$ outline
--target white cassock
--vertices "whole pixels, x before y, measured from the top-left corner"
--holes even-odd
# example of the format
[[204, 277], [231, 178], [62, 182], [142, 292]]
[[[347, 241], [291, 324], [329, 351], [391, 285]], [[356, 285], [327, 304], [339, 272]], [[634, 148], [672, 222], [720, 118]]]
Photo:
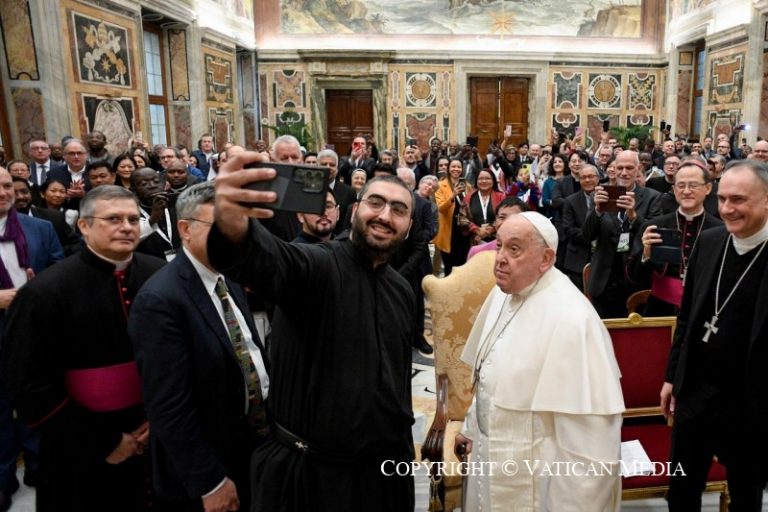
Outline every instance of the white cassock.
[[[552, 267], [538, 281], [518, 295], [510, 296], [497, 287], [490, 293], [478, 315], [462, 356], [463, 360], [474, 368], [484, 358], [476, 385], [476, 394], [465, 421], [463, 433], [474, 442], [469, 461], [495, 464], [492, 474], [467, 476], [464, 511], [597, 512], [620, 510], [621, 493], [618, 461], [620, 457], [620, 432], [624, 407], [619, 372], [609, 334], [589, 302], [563, 273]], [[505, 473], [501, 465], [511, 459], [517, 467], [507, 464]]]

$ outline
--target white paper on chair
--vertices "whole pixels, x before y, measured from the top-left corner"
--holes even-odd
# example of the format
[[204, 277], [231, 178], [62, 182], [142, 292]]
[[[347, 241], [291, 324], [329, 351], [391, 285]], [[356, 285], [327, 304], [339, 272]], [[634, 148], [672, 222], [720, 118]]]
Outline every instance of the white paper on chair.
[[631, 477], [649, 475], [653, 473], [653, 466], [649, 457], [638, 439], [621, 443], [621, 476], [627, 478]]

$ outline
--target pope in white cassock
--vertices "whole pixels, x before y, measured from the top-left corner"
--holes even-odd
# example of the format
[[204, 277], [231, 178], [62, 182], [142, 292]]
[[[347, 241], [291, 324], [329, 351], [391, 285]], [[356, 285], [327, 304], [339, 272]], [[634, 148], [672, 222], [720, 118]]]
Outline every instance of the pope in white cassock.
[[457, 452], [471, 453], [470, 462], [482, 462], [493, 471], [477, 471], [466, 478], [464, 511], [575, 511], [598, 512], [618, 510], [620, 506], [620, 430], [624, 408], [619, 371], [608, 332], [589, 302], [567, 277], [554, 267], [558, 238], [556, 230], [547, 218], [535, 212], [527, 212], [509, 217], [498, 231], [499, 248], [494, 269], [497, 285], [485, 301], [468, 339], [461, 359], [474, 368], [475, 397], [456, 443]]

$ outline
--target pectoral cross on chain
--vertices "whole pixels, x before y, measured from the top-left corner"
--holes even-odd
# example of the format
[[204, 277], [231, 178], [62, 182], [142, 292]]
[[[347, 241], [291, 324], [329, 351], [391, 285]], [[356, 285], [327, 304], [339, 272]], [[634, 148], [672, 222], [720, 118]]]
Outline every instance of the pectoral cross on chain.
[[704, 325], [706, 332], [702, 339], [703, 342], [708, 343], [711, 333], [717, 334], [719, 328], [715, 326], [718, 320], [718, 315], [712, 315], [711, 323], [706, 321]]

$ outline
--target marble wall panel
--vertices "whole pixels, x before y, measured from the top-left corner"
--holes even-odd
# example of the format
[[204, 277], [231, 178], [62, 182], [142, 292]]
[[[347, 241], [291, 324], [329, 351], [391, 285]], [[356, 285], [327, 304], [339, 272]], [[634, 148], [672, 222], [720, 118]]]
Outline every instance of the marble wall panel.
[[272, 106], [278, 109], [289, 108], [303, 108], [307, 106], [306, 85], [306, 77], [304, 72], [293, 69], [284, 69], [273, 73], [272, 77], [273, 81], [273, 101]]
[[222, 109], [208, 108], [208, 132], [213, 134], [217, 151], [222, 151], [227, 142], [233, 140], [235, 132], [234, 113], [232, 109]]
[[30, 18], [29, 5], [27, 0], [0, 0], [0, 21], [8, 69], [8, 75], [11, 80], [40, 80], [39, 75], [33, 27]]
[[437, 94], [436, 73], [419, 73], [407, 72], [405, 75], [405, 89], [406, 107], [429, 108], [434, 108], [437, 104]]
[[690, 133], [690, 128], [691, 110], [692, 106], [691, 102], [693, 71], [688, 69], [678, 71], [678, 97], [676, 121], [674, 128], [675, 133], [686, 134]]
[[215, 55], [208, 52], [204, 51], [204, 61], [206, 80], [206, 100], [210, 102], [219, 103], [226, 103], [230, 104], [234, 103], [233, 95], [234, 71], [233, 61], [220, 55]]
[[240, 57], [239, 62], [239, 70], [241, 78], [242, 87], [241, 88], [242, 93], [241, 104], [244, 109], [252, 109], [256, 107], [256, 100], [254, 92], [254, 78], [253, 59], [249, 53]]
[[406, 129], [406, 138], [414, 138], [418, 141], [428, 141], [435, 137], [439, 137], [440, 134], [438, 128], [436, 115], [428, 113], [410, 113], [406, 115], [405, 127]]
[[178, 143], [186, 145], [191, 150], [195, 148], [193, 135], [192, 134], [192, 123], [190, 106], [184, 105], [174, 105], [172, 108], [172, 113], [174, 121], [174, 128], [175, 132], [173, 139]]
[[19, 139], [23, 147], [26, 146], [27, 142], [33, 138], [46, 138], [45, 125], [46, 127], [43, 105], [43, 99], [40, 89], [32, 88], [11, 88], [11, 94], [16, 115], [16, 122], [18, 130]]
[[582, 67], [551, 66], [548, 85], [547, 118], [551, 120], [551, 129], [571, 135], [576, 135], [576, 126], [585, 130], [584, 145], [589, 149], [599, 143], [603, 120], [609, 120], [612, 127], [653, 126], [653, 119], [658, 119], [660, 109], [663, 102], [662, 70], [650, 70], [646, 68], [591, 68], [587, 74]]
[[581, 107], [580, 98], [581, 94], [582, 74], [574, 72], [556, 72], [552, 74], [553, 98], [552, 107], [558, 109], [577, 109]]
[[745, 53], [741, 52], [733, 55], [721, 56], [713, 56], [710, 62], [710, 70], [709, 105], [723, 105], [728, 104], [741, 103], [742, 99], [743, 78], [744, 72]]
[[243, 127], [245, 134], [245, 148], [251, 150], [255, 149], [256, 143], [258, 139], [257, 132], [258, 127], [257, 124], [257, 117], [254, 111], [247, 111], [243, 113]]
[[762, 67], [763, 71], [762, 78], [762, 82], [759, 123], [758, 132], [764, 136], [768, 131], [768, 51], [764, 51], [762, 59]]
[[168, 32], [168, 42], [170, 61], [171, 77], [171, 85], [172, 99], [175, 101], [190, 101], [190, 96], [186, 34], [186, 30], [176, 30], [170, 29]]

